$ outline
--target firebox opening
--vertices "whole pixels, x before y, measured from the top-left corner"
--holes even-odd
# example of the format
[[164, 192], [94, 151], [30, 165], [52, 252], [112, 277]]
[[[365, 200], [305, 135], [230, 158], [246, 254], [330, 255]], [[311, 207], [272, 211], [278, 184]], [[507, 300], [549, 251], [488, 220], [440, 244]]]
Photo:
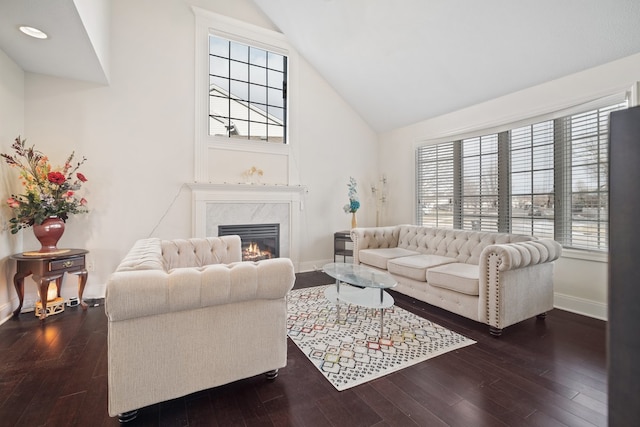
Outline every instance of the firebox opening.
[[264, 259], [275, 258], [279, 257], [279, 246], [280, 224], [252, 224], [230, 225], [218, 225], [218, 236], [231, 235], [239, 235], [242, 243], [242, 261], [256, 261]]

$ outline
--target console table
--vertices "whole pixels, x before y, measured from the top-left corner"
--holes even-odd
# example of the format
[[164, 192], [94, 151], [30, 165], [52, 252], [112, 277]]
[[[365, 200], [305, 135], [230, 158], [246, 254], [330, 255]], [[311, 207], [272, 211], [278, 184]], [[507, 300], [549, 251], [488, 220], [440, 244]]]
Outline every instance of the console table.
[[19, 298], [19, 306], [13, 313], [14, 318], [18, 317], [22, 309], [24, 297], [24, 279], [31, 275], [38, 286], [42, 307], [39, 319], [43, 320], [46, 316], [47, 292], [50, 281], [55, 281], [59, 298], [63, 275], [67, 273], [78, 275], [78, 298], [83, 310], [88, 309], [82, 298], [87, 279], [87, 271], [85, 267], [85, 256], [89, 251], [82, 249], [63, 249], [58, 251], [49, 253], [27, 252], [11, 255], [10, 259], [16, 260], [17, 266], [17, 271], [13, 279], [15, 288]]

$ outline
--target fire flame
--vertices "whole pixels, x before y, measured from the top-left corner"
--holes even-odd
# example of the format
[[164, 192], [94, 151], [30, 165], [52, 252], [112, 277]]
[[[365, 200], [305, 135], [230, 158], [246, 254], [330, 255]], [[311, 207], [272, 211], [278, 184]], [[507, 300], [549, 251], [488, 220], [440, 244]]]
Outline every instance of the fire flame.
[[266, 250], [262, 250], [259, 246], [257, 242], [251, 242], [243, 251], [243, 260], [254, 260], [267, 259], [272, 257], [271, 251]]

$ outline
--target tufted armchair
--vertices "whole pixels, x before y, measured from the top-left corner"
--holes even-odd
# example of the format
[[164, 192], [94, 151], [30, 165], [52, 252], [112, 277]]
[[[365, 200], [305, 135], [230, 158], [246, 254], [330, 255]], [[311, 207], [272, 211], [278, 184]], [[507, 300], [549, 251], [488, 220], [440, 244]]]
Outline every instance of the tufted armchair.
[[241, 262], [241, 243], [238, 235], [197, 239], [177, 240], [144, 239], [137, 241], [108, 280], [104, 307], [108, 318], [108, 407], [110, 416], [119, 416], [123, 422], [133, 417], [138, 408], [263, 373], [271, 380], [277, 376], [277, 370], [285, 366], [287, 359], [286, 330], [286, 295], [293, 286], [295, 278], [293, 266], [289, 259], [279, 258], [253, 262]]
[[354, 242], [354, 262], [382, 270], [386, 270], [399, 281], [395, 290], [452, 312], [489, 325], [492, 334], [500, 336], [503, 328], [534, 316], [544, 317], [545, 312], [553, 308], [553, 263], [561, 254], [561, 245], [553, 240], [521, 235], [433, 228], [407, 225], [388, 227], [356, 228], [351, 231], [351, 237]]

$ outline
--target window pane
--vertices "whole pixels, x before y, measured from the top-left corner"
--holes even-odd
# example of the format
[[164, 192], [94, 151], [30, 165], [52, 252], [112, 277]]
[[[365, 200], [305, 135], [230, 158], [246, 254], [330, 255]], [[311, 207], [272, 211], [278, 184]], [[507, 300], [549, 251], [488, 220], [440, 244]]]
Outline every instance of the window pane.
[[212, 96], [209, 103], [210, 107], [209, 110], [211, 115], [228, 118], [229, 116], [229, 102], [228, 98], [224, 98]]
[[[257, 141], [275, 141], [286, 143], [284, 121], [286, 114], [283, 88], [284, 88], [286, 57], [244, 44], [214, 36], [209, 37], [209, 52], [210, 96], [209, 115], [225, 121], [225, 133], [230, 137], [237, 137]], [[220, 121], [210, 123], [210, 135], [222, 135]], [[268, 83], [274, 86], [273, 90], [266, 87]], [[255, 127], [250, 121], [256, 120]], [[273, 133], [273, 140], [269, 133]], [[221, 99], [212, 99], [217, 96]], [[272, 131], [270, 125], [274, 126]]]
[[268, 70], [268, 86], [278, 89], [282, 89], [283, 88], [283, 84], [284, 74], [281, 72], [270, 70]]
[[283, 123], [284, 119], [284, 113], [285, 109], [276, 107], [270, 106], [266, 109], [269, 115], [273, 120], [277, 121], [281, 124]]
[[229, 85], [229, 80], [221, 77], [210, 76], [210, 95], [214, 95], [228, 97]]
[[544, 170], [540, 171], [533, 171], [533, 193], [552, 193], [554, 186], [554, 177], [553, 170]]
[[283, 95], [283, 91], [269, 88], [267, 93], [268, 97], [268, 104], [272, 106], [283, 107], [284, 105]]
[[480, 154], [480, 138], [472, 138], [463, 141], [463, 152], [464, 156], [475, 156]]
[[217, 56], [210, 56], [210, 74], [227, 78], [229, 77], [229, 63], [228, 59], [216, 57]]
[[533, 170], [546, 169], [553, 169], [554, 165], [554, 156], [553, 145], [545, 145], [541, 146], [533, 146]]
[[284, 134], [284, 128], [281, 126], [268, 125], [268, 141], [271, 142], [280, 142], [280, 144], [283, 140]]
[[251, 65], [249, 68], [249, 81], [255, 84], [266, 85], [266, 77], [267, 69]]
[[223, 117], [211, 117], [209, 121], [209, 130], [211, 135], [228, 136], [228, 119]]
[[231, 72], [231, 78], [235, 80], [239, 80], [243, 82], [249, 82], [249, 75], [248, 64], [242, 63], [235, 61], [231, 61], [230, 65], [231, 67], [230, 74]]
[[[249, 111], [251, 111], [247, 107], [245, 103], [235, 102], [230, 102], [230, 117], [233, 119], [249, 120]], [[244, 130], [243, 135], [248, 135], [248, 130]]]
[[[249, 118], [250, 121], [253, 122], [264, 124], [266, 125], [267, 121], [266, 114], [264, 111], [259, 108], [255, 108], [250, 109]], [[262, 136], [266, 133], [262, 132], [261, 134]]]
[[480, 172], [480, 157], [465, 157], [463, 164], [463, 173], [465, 177], [475, 176], [479, 176]]
[[210, 55], [217, 55], [223, 57], [229, 57], [229, 41], [215, 36], [209, 36], [209, 51]]
[[252, 121], [251, 124], [251, 132], [252, 138], [256, 138], [262, 140], [266, 140], [267, 132], [267, 125], [259, 122]]
[[[249, 85], [245, 82], [233, 81], [233, 79], [230, 83], [231, 95], [234, 99], [235, 98], [242, 100], [248, 100], [248, 89]], [[236, 102], [238, 108], [242, 108], [243, 104]], [[245, 112], [242, 116], [246, 116]], [[243, 107], [246, 108], [246, 106]]]
[[532, 165], [531, 152], [530, 150], [523, 150], [521, 149], [516, 151], [512, 151], [511, 156], [511, 171], [514, 172], [527, 171], [531, 170]]
[[250, 64], [258, 65], [262, 67], [266, 67], [267, 61], [267, 52], [264, 50], [252, 47], [249, 47], [249, 60]]
[[249, 47], [243, 44], [231, 41], [230, 44], [230, 58], [237, 61], [248, 62], [248, 57]]
[[284, 62], [285, 58], [284, 56], [270, 52], [267, 53], [268, 57], [268, 68], [275, 70], [284, 72], [285, 70]]
[[255, 85], [251, 84], [249, 88], [250, 92], [249, 99], [252, 103], [266, 104], [267, 100], [267, 91], [266, 87], [262, 86]]

